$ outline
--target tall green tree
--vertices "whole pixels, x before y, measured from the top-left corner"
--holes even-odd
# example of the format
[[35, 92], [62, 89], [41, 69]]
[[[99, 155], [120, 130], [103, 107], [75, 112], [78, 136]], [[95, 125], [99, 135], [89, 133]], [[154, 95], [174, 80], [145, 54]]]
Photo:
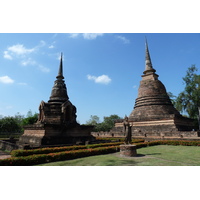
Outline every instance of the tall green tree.
[[17, 133], [21, 132], [21, 127], [17, 120], [15, 119], [17, 118], [11, 117], [5, 117], [1, 119], [0, 120], [0, 133]]
[[115, 120], [120, 119], [121, 119], [119, 116], [114, 114], [115, 115], [111, 115], [108, 117], [104, 117], [104, 120], [101, 124], [101, 128], [102, 126], [103, 131], [109, 131], [114, 127], [115, 121]]
[[104, 118], [103, 122], [100, 123], [99, 117], [96, 115], [91, 115], [90, 119], [86, 122], [86, 125], [93, 125], [94, 127], [94, 131], [98, 132], [101, 131], [110, 131], [114, 126], [114, 124], [115, 120], [120, 119], [122, 119], [117, 115], [111, 115], [108, 117], [104, 117]]
[[100, 124], [100, 120], [98, 116], [96, 115], [91, 115], [89, 120], [87, 121], [86, 122], [87, 125], [91, 125], [96, 126], [99, 122]]
[[168, 95], [173, 105], [175, 106], [177, 97], [175, 95], [174, 96], [172, 92], [167, 92]]
[[32, 111], [30, 110], [29, 110], [26, 116], [28, 116], [22, 120], [22, 126], [27, 125], [33, 124], [37, 122], [38, 118], [38, 114], [37, 113], [33, 114], [32, 115]]
[[187, 112], [190, 118], [197, 119], [199, 119], [200, 100], [200, 75], [197, 74], [198, 69], [197, 69], [195, 65], [191, 65], [193, 66], [189, 67], [186, 73], [186, 75], [183, 79], [185, 86], [184, 91], [179, 94], [177, 98], [175, 103], [175, 107], [181, 112]]
[[18, 112], [14, 117], [6, 116], [7, 117], [0, 116], [0, 135], [9, 137], [13, 135], [14, 134], [18, 134], [19, 136], [22, 132], [23, 134], [23, 127], [24, 125], [33, 124], [37, 121], [38, 117], [38, 113], [32, 114], [31, 110], [30, 112], [29, 110], [27, 114], [26, 117], [25, 117]]

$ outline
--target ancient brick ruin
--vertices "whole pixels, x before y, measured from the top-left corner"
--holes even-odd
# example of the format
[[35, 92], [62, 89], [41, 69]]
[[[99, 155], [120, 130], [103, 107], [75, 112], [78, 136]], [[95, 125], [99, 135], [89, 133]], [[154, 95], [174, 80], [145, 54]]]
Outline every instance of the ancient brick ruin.
[[64, 80], [63, 71], [62, 55], [61, 54], [60, 64], [58, 74], [54, 83], [49, 101], [47, 102], [42, 101], [39, 106], [39, 114], [37, 123], [33, 125], [29, 125], [24, 127], [24, 133], [19, 139], [18, 144], [22, 146], [38, 147], [48, 145], [70, 144], [85, 143], [95, 139], [91, 134], [93, 126], [87, 126], [78, 124], [76, 120], [76, 107], [70, 102], [68, 97], [66, 85]]
[[[145, 64], [145, 70], [143, 73], [138, 92], [138, 96], [135, 102], [135, 105], [133, 110], [128, 118], [128, 120], [132, 127], [132, 137], [180, 137], [197, 137], [199, 132], [195, 131], [194, 120], [184, 117], [175, 109], [166, 91], [166, 89], [162, 82], [157, 78], [160, 77], [156, 74], [156, 70], [153, 68], [149, 52], [148, 46], [146, 41]], [[98, 136], [124, 136], [124, 124], [123, 120], [118, 120], [120, 121], [116, 121], [115, 126], [109, 133], [93, 133], [93, 135]]]

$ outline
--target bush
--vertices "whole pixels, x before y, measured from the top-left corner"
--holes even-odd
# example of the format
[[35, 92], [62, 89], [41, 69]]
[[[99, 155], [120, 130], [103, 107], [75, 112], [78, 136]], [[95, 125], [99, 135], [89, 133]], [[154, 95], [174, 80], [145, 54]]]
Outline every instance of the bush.
[[86, 147], [85, 145], [82, 145], [78, 146], [73, 146], [61, 147], [45, 148], [41, 148], [30, 150], [14, 150], [11, 152], [11, 156], [13, 157], [17, 157], [26, 156], [37, 154], [45, 154], [58, 152], [67, 151], [81, 149], [85, 149]]
[[163, 140], [159, 142], [161, 143], [159, 144], [163, 144], [164, 146], [164, 144], [169, 145], [176, 145], [191, 146], [200, 146], [200, 141], [192, 141], [178, 140]]
[[124, 143], [122, 142], [114, 142], [112, 143], [103, 143], [97, 144], [87, 145], [87, 148], [94, 148], [108, 146], [116, 146]]
[[140, 148], [148, 146], [161, 145], [175, 145], [190, 146], [200, 146], [200, 141], [193, 141], [177, 140], [160, 140], [156, 141], [146, 142], [140, 143], [136, 143], [137, 148]]
[[4, 159], [0, 160], [0, 165], [3, 166], [27, 166], [40, 164], [50, 162], [60, 161], [67, 160], [84, 157], [95, 155], [105, 154], [109, 153], [113, 153], [119, 151], [119, 146], [110, 146], [108, 147], [102, 147], [91, 149], [93, 148], [89, 149], [74, 150], [62, 152], [52, 153], [47, 154], [33, 155], [22, 157], [16, 157]]
[[146, 142], [142, 142], [144, 143], [137, 143], [135, 144], [137, 149], [144, 147], [147, 147], [148, 145], [148, 143]]
[[139, 148], [140, 146], [142, 147], [147, 146], [162, 145], [175, 145], [190, 146], [200, 146], [200, 141], [194, 141], [178, 140], [157, 140], [159, 141], [155, 141], [140, 143], [136, 144]]
[[74, 146], [60, 147], [46, 148], [42, 148], [31, 150], [14, 150], [11, 152], [11, 156], [13, 157], [17, 157], [33, 155], [38, 154], [44, 154], [60, 152], [64, 151], [68, 151], [82, 149], [94, 148], [101, 147], [110, 146], [114, 146], [122, 144], [122, 142], [117, 142], [113, 143], [108, 143], [94, 144], [85, 146], [85, 145]]

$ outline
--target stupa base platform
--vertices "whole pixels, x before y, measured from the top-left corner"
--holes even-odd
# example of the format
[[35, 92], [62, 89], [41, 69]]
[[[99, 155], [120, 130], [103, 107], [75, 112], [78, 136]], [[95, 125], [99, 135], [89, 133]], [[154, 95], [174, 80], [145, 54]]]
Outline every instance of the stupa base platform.
[[65, 145], [81, 144], [85, 144], [95, 140], [95, 137], [90, 134], [93, 127], [81, 125], [73, 127], [69, 127], [65, 129], [61, 128], [62, 127], [58, 125], [51, 126], [53, 125], [37, 124], [33, 124], [35, 125], [30, 125], [25, 127], [24, 134], [20, 137], [18, 142], [17, 145], [21, 148], [30, 148], [46, 146], [58, 145], [62, 145], [67, 144]]
[[[199, 137], [200, 135], [198, 130], [197, 132], [197, 128], [193, 126], [194, 120], [180, 116], [174, 115], [169, 115], [164, 117], [166, 117], [165, 119], [162, 115], [162, 117], [152, 120], [148, 119], [149, 118], [139, 119], [130, 119], [129, 123], [131, 124], [132, 130], [132, 137], [138, 137], [136, 136], [143, 137], [161, 137], [159, 138], [168, 137], [175, 137], [179, 138], [186, 137]], [[117, 121], [114, 128], [109, 133], [116, 137], [118, 136], [122, 136], [124, 132], [123, 129], [124, 129], [122, 119], [121, 121]]]
[[[145, 141], [148, 137], [150, 139], [154, 139], [154, 138], [159, 140], [162, 139], [186, 139], [190, 140], [191, 139], [200, 140], [200, 131], [172, 131], [166, 130], [162, 132], [163, 131], [148, 131], [148, 130], [144, 132], [140, 131], [137, 132], [135, 131], [132, 132], [132, 139], [145, 139]], [[92, 132], [91, 134], [95, 137], [106, 138], [104, 137], [119, 138], [125, 138], [125, 134], [124, 134], [122, 129], [117, 129], [117, 131], [116, 128], [108, 132]]]

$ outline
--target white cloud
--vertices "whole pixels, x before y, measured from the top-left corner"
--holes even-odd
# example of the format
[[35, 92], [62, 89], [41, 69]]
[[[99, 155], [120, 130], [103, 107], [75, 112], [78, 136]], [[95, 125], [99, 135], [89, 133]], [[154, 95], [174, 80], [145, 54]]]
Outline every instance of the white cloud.
[[50, 72], [50, 69], [46, 67], [45, 67], [42, 65], [38, 65], [38, 69], [42, 71], [43, 72], [47, 73]]
[[54, 48], [54, 45], [51, 45], [47, 48], [51, 49]]
[[46, 42], [42, 40], [41, 40], [39, 45], [38, 46], [38, 47], [42, 47], [46, 45]]
[[30, 58], [27, 59], [22, 61], [21, 60], [21, 65], [25, 66], [30, 65], [36, 65], [36, 62]]
[[14, 80], [7, 76], [4, 76], [0, 77], [0, 83], [6, 84], [10, 84], [14, 83]]
[[96, 83], [105, 84], [109, 84], [111, 82], [111, 78], [109, 76], [105, 75], [98, 76], [98, 77], [90, 75], [87, 75], [88, 80], [92, 80]]
[[46, 73], [50, 72], [50, 69], [46, 67], [45, 67], [42, 65], [38, 63], [30, 58], [26, 59], [28, 60], [23, 60], [21, 63], [21, 65], [26, 66], [30, 65], [28, 66], [32, 65], [33, 66], [37, 66], [38, 69], [43, 72]]
[[29, 85], [27, 83], [21, 82], [17, 84], [19, 85], [23, 85], [24, 86]]
[[11, 105], [4, 107], [7, 109], [12, 109], [13, 107], [14, 106], [9, 106]]
[[99, 36], [103, 36], [103, 33], [83, 33], [83, 38], [86, 39], [92, 40], [97, 38]]
[[95, 39], [99, 36], [103, 36], [105, 34], [103, 33], [70, 33], [70, 38], [76, 38], [81, 35], [84, 39], [90, 40], [94, 40]]
[[4, 51], [4, 58], [7, 59], [12, 60], [13, 59], [11, 55], [9, 55], [8, 51]]
[[[46, 42], [42, 40], [39, 43], [39, 44], [32, 48], [27, 48], [22, 44], [18, 44], [10, 46], [4, 51], [4, 58], [7, 59], [11, 60], [15, 58], [19, 59], [24, 58], [28, 55], [30, 56], [31, 53], [38, 51], [38, 50], [46, 45]], [[23, 65], [27, 65], [29, 64], [33, 65], [31, 61], [30, 63], [30, 59], [29, 62], [26, 63], [25, 61], [21, 61], [22, 66]]]
[[36, 48], [29, 49], [25, 48], [23, 44], [18, 44], [16, 45], [15, 45], [8, 47], [8, 51], [16, 55], [23, 55], [31, 53], [36, 50], [34, 49]]
[[77, 33], [70, 33], [70, 37], [69, 35], [70, 38], [75, 38], [79, 36], [81, 34]]
[[[22, 44], [18, 44], [10, 46], [4, 51], [4, 58], [6, 59], [10, 59], [10, 60], [14, 59], [18, 60], [21, 65], [24, 66], [34, 66], [36, 67], [41, 71], [45, 73], [47, 73], [51, 70], [50, 69], [41, 65], [33, 59], [31, 54], [37, 52], [38, 50], [46, 45], [46, 42], [42, 40], [39, 43], [39, 44], [32, 48], [27, 48]], [[48, 48], [54, 48], [53, 44]]]
[[130, 43], [130, 39], [129, 41], [126, 37], [120, 36], [116, 36], [116, 38], [120, 40], [125, 44], [129, 44]]
[[55, 41], [53, 42], [52, 43], [52, 44], [47, 47], [50, 49], [56, 48], [55, 47], [55, 45], [53, 45], [57, 42]]

